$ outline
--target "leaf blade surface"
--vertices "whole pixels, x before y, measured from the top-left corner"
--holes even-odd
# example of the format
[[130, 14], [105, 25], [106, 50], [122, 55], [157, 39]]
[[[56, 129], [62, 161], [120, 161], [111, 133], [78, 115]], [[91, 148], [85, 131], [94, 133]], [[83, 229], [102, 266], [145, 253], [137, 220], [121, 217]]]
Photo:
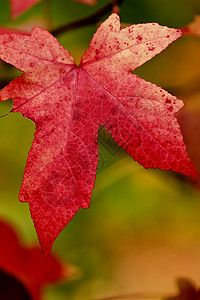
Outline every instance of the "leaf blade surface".
[[150, 167], [171, 170], [193, 176], [197, 176], [197, 172], [188, 157], [179, 126], [173, 114], [183, 107], [183, 102], [157, 86], [138, 77], [130, 72], [163, 50], [182, 34], [180, 30], [172, 29], [155, 24], [134, 25], [120, 30], [119, 16], [112, 14], [100, 27], [94, 36], [88, 49], [82, 58], [80, 66], [76, 66], [72, 57], [46, 30], [35, 27], [30, 36], [15, 34], [5, 34], [0, 37], [0, 57], [4, 60], [25, 72], [1, 91], [1, 100], [14, 99], [13, 111], [18, 111], [35, 122], [36, 126], [35, 137], [28, 157], [19, 197], [22, 202], [29, 202], [31, 213], [43, 251], [47, 256], [56, 237], [76, 213], [79, 208], [88, 208], [95, 181], [96, 171], [98, 160], [98, 147], [97, 138], [99, 125], [103, 125], [112, 135], [117, 142], [136, 160], [146, 168]]

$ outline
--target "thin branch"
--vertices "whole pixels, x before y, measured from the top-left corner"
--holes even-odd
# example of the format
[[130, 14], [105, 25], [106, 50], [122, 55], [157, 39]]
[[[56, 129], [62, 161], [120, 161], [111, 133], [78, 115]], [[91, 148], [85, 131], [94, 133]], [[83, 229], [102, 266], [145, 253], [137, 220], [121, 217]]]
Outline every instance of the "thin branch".
[[52, 35], [57, 36], [63, 33], [71, 30], [81, 28], [90, 25], [95, 24], [99, 21], [100, 21], [103, 16], [107, 14], [112, 12], [116, 7], [120, 7], [122, 3], [125, 0], [112, 0], [111, 2], [106, 5], [96, 12], [87, 17], [83, 18], [78, 20], [64, 25], [58, 28], [51, 31]]
[[12, 111], [9, 111], [9, 112], [3, 115], [0, 115], [0, 118], [4, 117], [8, 115], [10, 115], [8, 114]]

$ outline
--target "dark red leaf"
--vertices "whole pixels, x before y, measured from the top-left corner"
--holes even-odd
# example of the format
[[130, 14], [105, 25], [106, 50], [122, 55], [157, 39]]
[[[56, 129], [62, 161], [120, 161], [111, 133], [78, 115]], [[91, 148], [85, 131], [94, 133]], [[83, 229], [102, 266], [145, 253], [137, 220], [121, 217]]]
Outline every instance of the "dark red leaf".
[[[30, 248], [26, 248], [22, 246], [19, 242], [15, 233], [11, 227], [4, 223], [0, 221], [0, 233], [1, 237], [0, 258], [0, 268], [2, 277], [7, 283], [7, 285], [13, 285], [13, 289], [16, 288], [19, 294], [26, 295], [28, 294], [24, 291], [28, 292], [33, 300], [39, 300], [41, 295], [41, 288], [45, 286], [46, 284], [56, 282], [70, 277], [72, 273], [72, 269], [66, 266], [57, 258], [53, 255], [50, 255], [48, 259], [44, 259], [40, 249], [34, 247]], [[1, 291], [5, 292], [0, 289], [0, 299], [4, 299], [1, 295]], [[21, 288], [18, 284], [21, 283]], [[16, 280], [16, 281], [12, 278], [13, 276]], [[17, 298], [13, 297], [13, 299], [19, 299]], [[9, 296], [8, 292], [6, 296]]]
[[51, 34], [40, 28], [34, 28], [30, 36], [15, 34], [5, 34], [0, 37], [0, 57], [25, 73], [13, 81], [1, 91], [1, 100], [14, 98], [14, 105], [12, 111], [18, 111], [35, 122], [36, 126], [35, 138], [28, 156], [24, 177], [19, 197], [21, 202], [29, 202], [31, 213], [43, 251], [47, 256], [56, 237], [76, 213], [79, 208], [88, 208], [94, 183], [98, 161], [98, 146], [97, 139], [99, 124], [103, 125], [112, 135], [115, 140], [136, 160], [146, 168], [157, 168], [179, 172], [193, 176], [198, 174], [187, 155], [180, 129], [174, 114], [183, 106], [183, 102], [162, 89], [130, 73], [132, 71], [159, 53], [182, 34], [180, 30], [172, 29], [155, 24], [144, 24], [134, 25], [121, 30], [118, 16], [114, 14], [102, 24], [93, 38], [89, 48], [82, 58], [80, 66], [75, 65], [74, 59], [58, 42]]
[[22, 283], [19, 281], [13, 276], [7, 273], [0, 269], [0, 299], [3, 300], [33, 300], [33, 299], [28, 292]]

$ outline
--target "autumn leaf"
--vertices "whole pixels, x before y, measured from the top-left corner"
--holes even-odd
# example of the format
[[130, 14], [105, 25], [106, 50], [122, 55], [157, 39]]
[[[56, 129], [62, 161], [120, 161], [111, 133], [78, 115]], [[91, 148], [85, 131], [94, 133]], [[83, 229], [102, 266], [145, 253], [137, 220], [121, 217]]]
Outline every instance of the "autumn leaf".
[[[59, 281], [70, 278], [73, 274], [73, 270], [71, 266], [66, 266], [54, 255], [49, 256], [48, 260], [44, 259], [40, 249], [35, 247], [27, 248], [21, 245], [15, 233], [12, 228], [5, 223], [0, 221], [1, 246], [0, 249], [0, 271], [1, 283], [4, 278], [8, 285], [10, 281], [9, 276], [13, 282], [12, 276], [13, 277], [24, 286], [24, 290], [28, 292], [33, 300], [37, 300], [41, 299], [41, 288], [50, 283], [58, 282]], [[4, 290], [0, 289], [0, 299], [7, 299], [2, 296], [3, 291]], [[7, 273], [8, 278], [5, 278]]]
[[25, 11], [27, 10], [35, 4], [41, 0], [8, 0], [10, 1], [11, 11], [11, 17], [12, 19], [17, 17]]
[[15, 299], [22, 300], [33, 300], [33, 299], [29, 293], [26, 288], [18, 279], [11, 275], [7, 273], [0, 269], [0, 299], [7, 300], [11, 300]]
[[190, 23], [182, 29], [183, 33], [187, 35], [195, 36], [200, 37], [200, 16], [198, 15], [197, 14], [194, 18], [193, 22]]
[[[10, 1], [11, 11], [11, 17], [12, 19], [17, 17], [24, 12], [30, 8], [35, 4], [42, 0], [8, 0]], [[91, 4], [90, 5], [96, 4], [96, 1], [94, 0], [72, 0], [75, 1], [87, 4]]]
[[34, 28], [30, 36], [15, 34], [5, 34], [0, 37], [0, 57], [25, 73], [13, 81], [0, 92], [1, 100], [13, 98], [14, 102], [12, 112], [19, 111], [24, 116], [33, 120], [36, 125], [35, 137], [28, 157], [19, 197], [21, 202], [29, 202], [30, 210], [44, 254], [47, 256], [55, 239], [80, 208], [88, 208], [94, 183], [98, 161], [98, 144], [97, 139], [99, 124], [104, 126], [112, 135], [116, 142], [121, 146], [137, 161], [146, 168], [157, 168], [179, 172], [193, 176], [197, 176], [197, 172], [188, 157], [179, 126], [173, 114], [183, 107], [183, 102], [162, 89], [130, 73], [132, 71], [159, 53], [182, 34], [180, 30], [172, 29], [155, 24], [144, 24], [134, 25], [120, 30], [119, 16], [112, 14], [99, 28], [93, 38], [88, 49], [82, 58], [79, 67], [75, 63], [73, 57], [65, 50], [51, 34], [40, 28]]

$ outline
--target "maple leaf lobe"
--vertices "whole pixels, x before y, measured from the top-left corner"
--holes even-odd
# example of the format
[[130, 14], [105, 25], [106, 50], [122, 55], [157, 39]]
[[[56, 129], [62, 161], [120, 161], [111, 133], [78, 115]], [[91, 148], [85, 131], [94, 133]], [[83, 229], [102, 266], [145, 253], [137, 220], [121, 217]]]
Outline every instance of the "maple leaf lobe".
[[112, 14], [99, 28], [94, 35], [89, 48], [81, 60], [81, 64], [101, 59], [106, 58], [106, 64], [110, 63], [114, 64], [122, 70], [133, 71], [138, 67], [162, 51], [171, 43], [182, 35], [182, 31], [177, 29], [169, 28], [165, 26], [161, 26], [156, 23], [139, 24], [130, 26], [120, 30], [120, 22], [118, 14]]
[[73, 59], [51, 34], [40, 28], [33, 29], [30, 36], [24, 36], [16, 34], [5, 34], [0, 37], [0, 57], [25, 72], [1, 91], [1, 100], [14, 99], [13, 111], [18, 111], [35, 122], [36, 126], [35, 137], [28, 157], [19, 197], [21, 202], [29, 202], [30, 210], [43, 251], [47, 256], [56, 237], [81, 207], [85, 208], [89, 207], [92, 190], [94, 185], [98, 160], [98, 146], [97, 139], [99, 124], [103, 125], [112, 135], [115, 140], [136, 160], [146, 168], [158, 168], [180, 172], [189, 175], [196, 176], [197, 174], [188, 157], [179, 126], [173, 114], [183, 107], [183, 102], [157, 86], [142, 79], [130, 72], [163, 50], [173, 41], [182, 35], [181, 31], [161, 26], [157, 24], [138, 24], [120, 30], [119, 16], [112, 14], [99, 28], [93, 38], [88, 49], [82, 58], [80, 66], [76, 66]]
[[[32, 300], [40, 300], [41, 289], [47, 284], [55, 282], [61, 280], [69, 278], [72, 274], [72, 269], [58, 259], [55, 255], [51, 254], [48, 260], [45, 260], [42, 255], [40, 248], [31, 247], [27, 248], [21, 245], [21, 244], [12, 228], [5, 223], [0, 220], [0, 224], [1, 240], [2, 244], [0, 248], [0, 269], [13, 276], [20, 281], [30, 294]], [[13, 299], [23, 299], [17, 294], [13, 295]], [[1, 299], [9, 299], [1, 294], [2, 290], [0, 292]]]

